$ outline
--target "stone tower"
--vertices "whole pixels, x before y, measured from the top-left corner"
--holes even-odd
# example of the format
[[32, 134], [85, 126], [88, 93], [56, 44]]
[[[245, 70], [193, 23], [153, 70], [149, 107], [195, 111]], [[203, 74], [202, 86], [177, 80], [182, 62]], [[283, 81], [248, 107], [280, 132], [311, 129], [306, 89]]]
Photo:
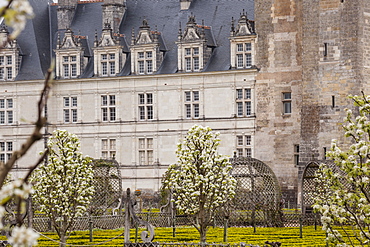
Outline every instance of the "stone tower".
[[283, 194], [283, 199], [292, 203], [296, 203], [298, 184], [297, 180], [298, 168], [298, 156], [300, 135], [301, 113], [300, 115], [302, 92], [302, 33], [301, 26], [302, 14], [300, 0], [255, 0], [255, 27], [258, 38], [256, 57], [256, 65], [260, 70], [256, 78], [256, 98], [258, 99], [256, 107], [256, 123], [255, 144], [259, 156], [254, 157], [261, 160], [271, 167], [278, 178]]
[[[370, 2], [359, 0], [255, 0], [255, 9], [256, 31], [258, 35], [257, 67], [261, 70], [257, 78], [257, 96], [258, 100], [256, 116], [257, 123], [256, 139], [264, 143], [256, 143], [262, 157], [255, 157], [268, 163], [280, 179], [283, 192], [286, 200], [294, 197], [293, 188], [300, 192], [300, 176], [305, 166], [311, 161], [325, 159], [325, 152], [330, 149], [331, 140], [335, 138], [345, 143], [341, 126], [345, 114], [344, 109], [352, 106], [352, 102], [347, 99], [348, 94], [360, 94], [362, 90], [370, 95], [369, 85], [370, 41]], [[291, 101], [291, 113], [286, 113], [285, 105], [287, 101]]]

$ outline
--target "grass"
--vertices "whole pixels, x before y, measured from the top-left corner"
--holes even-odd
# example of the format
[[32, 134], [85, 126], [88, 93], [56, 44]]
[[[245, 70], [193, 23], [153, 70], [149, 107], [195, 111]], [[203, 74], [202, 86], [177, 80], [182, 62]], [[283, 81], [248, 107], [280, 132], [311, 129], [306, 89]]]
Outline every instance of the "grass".
[[[303, 237], [299, 238], [299, 228], [256, 228], [256, 232], [255, 234], [252, 227], [233, 227], [228, 229], [228, 243], [237, 243], [244, 242], [248, 244], [258, 245], [262, 246], [266, 240], [275, 242], [276, 241], [282, 242], [282, 246], [308, 246], [312, 247], [317, 246], [325, 246], [325, 232], [318, 228], [315, 231], [313, 225], [312, 227], [303, 227]], [[109, 240], [121, 234], [123, 235], [100, 246], [122, 246], [124, 240], [123, 233], [123, 229], [111, 230], [99, 230], [95, 229], [93, 232], [93, 242], [89, 242], [89, 231], [79, 231], [73, 232], [67, 242], [67, 243], [75, 245], [84, 245], [95, 244]], [[199, 242], [199, 233], [192, 227], [178, 227], [176, 230], [176, 236], [172, 237], [172, 228], [155, 228], [155, 237], [154, 242], [183, 242], [194, 243]], [[223, 228], [210, 228], [207, 235], [207, 242], [212, 243], [223, 243]], [[58, 246], [58, 244], [42, 236], [38, 240], [39, 246]], [[48, 233], [42, 233], [48, 237], [57, 240], [58, 238], [55, 233], [50, 232]], [[135, 229], [131, 229], [131, 242], [135, 242]], [[140, 232], [145, 229], [139, 229], [138, 238], [140, 240]]]

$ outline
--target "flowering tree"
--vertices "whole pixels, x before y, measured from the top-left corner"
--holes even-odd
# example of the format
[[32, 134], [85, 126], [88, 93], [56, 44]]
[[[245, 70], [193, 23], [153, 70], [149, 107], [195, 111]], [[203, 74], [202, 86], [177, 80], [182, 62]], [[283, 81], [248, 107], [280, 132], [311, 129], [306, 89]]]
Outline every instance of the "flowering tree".
[[339, 148], [336, 140], [332, 140], [331, 151], [326, 155], [333, 160], [336, 166], [335, 170], [326, 165], [322, 164], [319, 169], [316, 175], [317, 190], [314, 196], [315, 200], [314, 209], [322, 215], [321, 220], [323, 225], [323, 229], [327, 232], [327, 241], [338, 246], [361, 246], [370, 244], [370, 235], [369, 231], [370, 227], [370, 159], [370, 96], [361, 95], [363, 96], [350, 96], [354, 103], [358, 108], [358, 112], [355, 117], [351, 110], [346, 109], [347, 115], [343, 126], [345, 133], [345, 137], [350, 138], [352, 144], [344, 151]]
[[219, 133], [214, 133], [209, 127], [195, 126], [189, 130], [183, 142], [179, 144], [176, 153], [178, 161], [168, 168], [164, 183], [164, 187], [173, 191], [174, 201], [178, 210], [184, 214], [193, 215], [193, 219], [192, 223], [199, 232], [201, 242], [206, 242], [206, 234], [209, 226], [214, 218], [216, 210], [228, 201], [234, 197], [235, 193], [236, 180], [231, 176], [230, 172], [232, 167], [227, 157], [218, 154], [217, 149], [219, 145], [220, 139], [218, 139]]
[[76, 135], [71, 134], [64, 130], [56, 130], [48, 141], [47, 145], [49, 150], [46, 164], [40, 164], [34, 172], [32, 180], [35, 184], [33, 197], [36, 203], [41, 206], [40, 210], [45, 213], [50, 218], [52, 225], [60, 238], [62, 247], [68, 237], [67, 234], [75, 222], [76, 217], [82, 216], [87, 209], [93, 194], [94, 190], [92, 185], [94, 174], [91, 163], [90, 158], [84, 157], [80, 151], [79, 153], [80, 143]]

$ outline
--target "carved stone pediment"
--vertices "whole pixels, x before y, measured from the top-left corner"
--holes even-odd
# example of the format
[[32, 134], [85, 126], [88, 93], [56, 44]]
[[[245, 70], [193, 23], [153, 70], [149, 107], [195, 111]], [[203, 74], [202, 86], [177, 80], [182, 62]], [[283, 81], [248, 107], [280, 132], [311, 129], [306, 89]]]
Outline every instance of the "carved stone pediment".
[[71, 29], [67, 29], [65, 32], [65, 35], [62, 42], [59, 46], [58, 48], [61, 49], [66, 49], [77, 48], [79, 46], [78, 42], [75, 38], [72, 30]]
[[150, 31], [150, 28], [146, 19], [144, 19], [141, 27], [140, 28], [138, 36], [136, 40], [136, 44], [138, 45], [152, 43], [154, 42], [154, 40]]
[[6, 27], [4, 26], [2, 26], [0, 32], [0, 43], [3, 48], [4, 49], [8, 49], [17, 48], [17, 44], [16, 40], [10, 40], [8, 39], [9, 35], [9, 33]]
[[102, 47], [112, 46], [116, 46], [118, 42], [117, 41], [113, 36], [113, 31], [109, 23], [107, 23], [106, 22], [105, 27], [102, 32], [102, 35], [99, 42], [97, 40], [97, 33], [95, 39], [96, 39], [95, 44], [95, 46]]
[[249, 19], [248, 21], [247, 14], [246, 14], [243, 9], [243, 12], [240, 17], [236, 28], [234, 28], [234, 24], [232, 22], [232, 32], [233, 36], [242, 36], [251, 35], [255, 33], [254, 28], [251, 21]]
[[195, 20], [195, 16], [191, 15], [190, 17], [189, 15], [189, 19], [186, 25], [186, 28], [184, 34], [182, 38], [183, 41], [187, 41], [198, 40], [202, 38], [201, 36], [202, 36], [199, 30]]

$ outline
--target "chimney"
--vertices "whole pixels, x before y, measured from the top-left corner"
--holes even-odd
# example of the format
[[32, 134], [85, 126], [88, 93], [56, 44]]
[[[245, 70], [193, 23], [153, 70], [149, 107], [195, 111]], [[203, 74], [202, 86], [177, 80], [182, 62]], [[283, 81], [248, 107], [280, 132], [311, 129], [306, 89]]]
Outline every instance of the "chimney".
[[187, 10], [189, 9], [191, 4], [193, 0], [180, 0], [181, 11], [182, 10]]
[[58, 23], [58, 29], [65, 29], [69, 28], [73, 19], [78, 0], [59, 0], [58, 3], [57, 15]]
[[119, 33], [119, 28], [126, 10], [126, 0], [104, 0], [104, 4], [102, 6], [102, 24], [103, 28], [107, 23], [109, 23], [112, 29], [113, 33]]

